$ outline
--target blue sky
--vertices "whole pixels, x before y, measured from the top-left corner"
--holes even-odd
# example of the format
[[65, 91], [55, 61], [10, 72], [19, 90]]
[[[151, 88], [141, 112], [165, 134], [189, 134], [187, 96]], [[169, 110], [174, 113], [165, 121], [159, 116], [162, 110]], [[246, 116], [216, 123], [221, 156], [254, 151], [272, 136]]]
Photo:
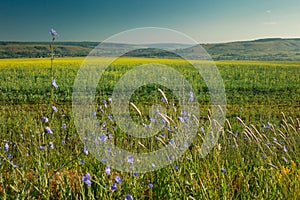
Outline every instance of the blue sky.
[[185, 33], [201, 43], [222, 42], [242, 40], [250, 40], [259, 38], [274, 37], [292, 38], [296, 37], [300, 37], [300, 0], [242, 0], [238, 1], [232, 0], [133, 0], [89, 0], [83, 1], [59, 0], [42, 0], [38, 1], [30, 0], [0, 0], [0, 40], [9, 41], [49, 41], [49, 28], [54, 27], [60, 35], [59, 41], [101, 41], [115, 34], [129, 29], [143, 27], [160, 27], [173, 29]]

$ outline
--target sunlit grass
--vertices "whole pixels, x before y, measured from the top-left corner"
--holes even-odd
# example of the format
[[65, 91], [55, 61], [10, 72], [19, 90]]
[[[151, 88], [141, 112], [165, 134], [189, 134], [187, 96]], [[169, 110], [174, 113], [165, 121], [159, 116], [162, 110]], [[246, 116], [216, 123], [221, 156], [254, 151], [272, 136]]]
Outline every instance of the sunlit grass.
[[[218, 143], [209, 155], [201, 159], [198, 154], [204, 135], [201, 128], [207, 130], [209, 123], [209, 95], [200, 76], [190, 77], [194, 74], [185, 61], [175, 59], [123, 58], [117, 60], [104, 75], [98, 86], [97, 106], [102, 106], [96, 113], [100, 124], [106, 123], [108, 130], [114, 137], [117, 145], [124, 148], [150, 150], [155, 141], [135, 140], [114, 128], [115, 124], [108, 117], [111, 112], [109, 99], [113, 86], [121, 75], [135, 65], [151, 62], [157, 62], [170, 65], [179, 70], [190, 80], [198, 93], [197, 98], [201, 105], [200, 125], [196, 140], [179, 160], [167, 167], [156, 171], [136, 175], [111, 169], [110, 176], [105, 173], [106, 164], [95, 159], [90, 152], [87, 156], [83, 151], [84, 147], [73, 124], [71, 108], [72, 87], [77, 71], [84, 60], [83, 58], [55, 58], [56, 82], [59, 86], [54, 93], [54, 99], [58, 112], [48, 110], [51, 94], [50, 59], [0, 59], [0, 148], [0, 172], [0, 199], [123, 199], [127, 193], [135, 199], [300, 199], [300, 160], [299, 156], [300, 138], [299, 106], [300, 92], [300, 63], [291, 62], [223, 61], [216, 62], [222, 76], [226, 88], [228, 101], [227, 120]], [[147, 110], [142, 104], [161, 103], [161, 92], [157, 91], [158, 86], [146, 88], [153, 92], [153, 98], [149, 101], [149, 93], [140, 91], [131, 99], [142, 114], [132, 111], [134, 117], [141, 116], [147, 118]], [[91, 187], [82, 182], [82, 175], [86, 173], [91, 175]], [[117, 189], [113, 192], [111, 187], [117, 175], [122, 179], [122, 183], [117, 184]], [[168, 131], [164, 130], [160, 134], [166, 133], [166, 137], [160, 137], [163, 142], [168, 143]], [[169, 112], [175, 123], [181, 123], [176, 117], [176, 112]], [[172, 103], [172, 94], [164, 90], [166, 98]], [[51, 127], [53, 134], [46, 133], [45, 126]], [[49, 122], [42, 122], [43, 115], [48, 118]], [[147, 187], [149, 183], [153, 184], [152, 188]], [[9, 149], [3, 149], [8, 143]], [[55, 146], [52, 150], [50, 142]], [[142, 143], [143, 147], [138, 142]]]

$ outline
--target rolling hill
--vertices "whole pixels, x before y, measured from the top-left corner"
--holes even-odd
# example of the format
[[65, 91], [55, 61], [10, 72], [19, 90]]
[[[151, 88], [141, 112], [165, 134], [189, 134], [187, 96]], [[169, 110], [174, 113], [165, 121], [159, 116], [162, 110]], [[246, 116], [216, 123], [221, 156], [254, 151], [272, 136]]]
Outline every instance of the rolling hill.
[[[225, 43], [209, 44], [201, 44], [204, 49], [209, 53], [214, 60], [296, 60], [300, 61], [300, 39], [266, 38], [268, 39], [262, 39], [250, 41], [242, 41]], [[161, 44], [137, 45], [110, 43], [105, 43], [103, 46], [105, 50], [105, 56], [108, 56], [112, 53], [120, 52], [119, 53], [130, 51], [123, 56], [142, 57], [178, 57], [178, 54], [186, 56], [192, 59], [203, 59], [203, 57], [197, 46], [188, 47], [184, 44], [163, 44], [168, 48], [164, 50], [160, 50]], [[0, 42], [0, 58], [10, 58], [33, 57], [48, 57], [50, 49], [49, 47], [49, 43], [45, 42]], [[55, 54], [60, 57], [69, 56], [85, 56], [100, 43], [97, 42], [55, 42]]]

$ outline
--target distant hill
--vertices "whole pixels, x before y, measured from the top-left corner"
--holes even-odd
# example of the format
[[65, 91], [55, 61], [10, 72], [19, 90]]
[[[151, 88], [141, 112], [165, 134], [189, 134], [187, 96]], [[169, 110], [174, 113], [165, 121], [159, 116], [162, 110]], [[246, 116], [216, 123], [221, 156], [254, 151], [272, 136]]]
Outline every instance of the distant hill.
[[[300, 39], [265, 38], [267, 39], [262, 39], [250, 41], [242, 41], [225, 43], [211, 44], [201, 44], [204, 49], [209, 53], [214, 60], [296, 60], [300, 61]], [[130, 51], [123, 56], [142, 57], [164, 57], [169, 58], [178, 57], [178, 54], [183, 55], [192, 59], [203, 59], [203, 56], [197, 46], [190, 47], [184, 44], [163, 44], [168, 47], [164, 50], [160, 50], [161, 44], [139, 45], [120, 44], [112, 43], [105, 43], [104, 46], [105, 51], [103, 55], [108, 56], [112, 53], [120, 52], [119, 53]], [[0, 58], [10, 58], [33, 57], [49, 57], [49, 43], [45, 42], [0, 42]], [[95, 48], [100, 43], [96, 42], [55, 42], [55, 54], [60, 57], [69, 56], [85, 56], [89, 54], [91, 50]]]
[[221, 44], [207, 44], [201, 45], [206, 49], [208, 53], [210, 53], [215, 60], [300, 60], [300, 39], [288, 39], [272, 38], [267, 39], [262, 39], [251, 41], [234, 42]]

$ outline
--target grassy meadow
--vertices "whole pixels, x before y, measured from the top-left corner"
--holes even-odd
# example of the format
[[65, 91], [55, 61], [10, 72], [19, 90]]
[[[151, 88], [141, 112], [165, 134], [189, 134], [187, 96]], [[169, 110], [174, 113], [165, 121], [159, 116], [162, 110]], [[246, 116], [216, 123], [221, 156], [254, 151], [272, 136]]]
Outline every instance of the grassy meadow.
[[[163, 148], [163, 143], [168, 143], [176, 130], [163, 129], [158, 136], [160, 140], [154, 138], [137, 140], [118, 130], [115, 123], [112, 119], [109, 98], [118, 79], [127, 71], [140, 64], [151, 62], [166, 64], [179, 71], [191, 84], [195, 90], [195, 97], [200, 105], [199, 131], [195, 140], [182, 157], [167, 167], [147, 173], [132, 173], [121, 172], [108, 167], [105, 160], [99, 161], [85, 148], [77, 133], [72, 117], [72, 87], [79, 68], [84, 60], [83, 58], [55, 58], [52, 70], [49, 58], [0, 59], [0, 195], [0, 199], [122, 199], [126, 198], [141, 199], [300, 199], [300, 62], [284, 61], [215, 61], [222, 76], [226, 91], [227, 104], [226, 121], [217, 145], [206, 157], [200, 159], [198, 154], [204, 135], [210, 124], [209, 95], [207, 87], [199, 74], [185, 61], [176, 59], [138, 58], [120, 58], [111, 65], [101, 78], [97, 88], [96, 105], [98, 109], [96, 113], [99, 123], [108, 137], [114, 139], [116, 145], [136, 152], [142, 148], [147, 151], [152, 151], [156, 148]], [[141, 88], [135, 92], [131, 99], [141, 112], [147, 123], [147, 107], [155, 102], [174, 109], [176, 100], [167, 88], [161, 88], [169, 101], [168, 106], [161, 101], [163, 95], [158, 91], [159, 85], [150, 85]], [[172, 112], [174, 126], [180, 122], [176, 112]], [[58, 88], [51, 86], [53, 70]], [[138, 117], [136, 111], [131, 109], [133, 118]]]

